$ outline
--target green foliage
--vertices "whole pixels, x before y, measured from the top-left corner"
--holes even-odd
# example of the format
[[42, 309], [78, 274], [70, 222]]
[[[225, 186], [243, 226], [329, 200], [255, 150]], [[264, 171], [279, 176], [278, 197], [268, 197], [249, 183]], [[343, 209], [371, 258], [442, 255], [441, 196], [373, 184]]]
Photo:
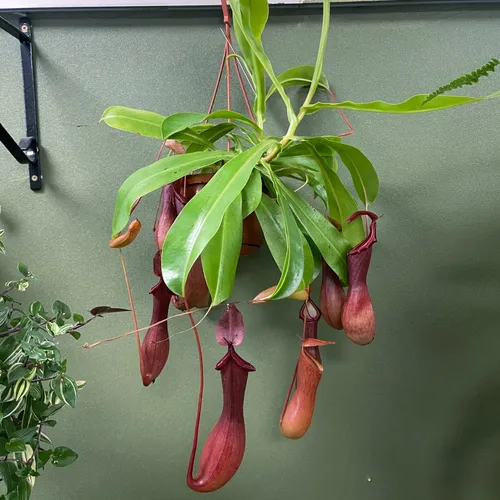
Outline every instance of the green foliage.
[[202, 253], [202, 263], [206, 280], [212, 299], [212, 304], [217, 305], [229, 298], [233, 288], [242, 242], [242, 197], [239, 193], [229, 206], [223, 216], [222, 222], [218, 230], [206, 246]]
[[436, 97], [446, 92], [461, 88], [467, 85], [473, 85], [477, 83], [481, 77], [488, 76], [490, 72], [494, 72], [497, 65], [500, 64], [500, 60], [493, 58], [490, 61], [478, 69], [469, 74], [464, 75], [454, 80], [448, 84], [440, 87], [429, 95], [424, 101], [423, 104], [427, 103]]
[[[346, 225], [349, 215], [375, 202], [379, 192], [379, 180], [374, 166], [360, 150], [336, 136], [300, 137], [296, 132], [305, 115], [324, 110], [346, 109], [356, 111], [396, 114], [409, 114], [435, 111], [500, 97], [500, 91], [484, 97], [441, 95], [446, 91], [475, 83], [494, 69], [500, 62], [494, 59], [478, 70], [458, 79], [430, 94], [418, 94], [396, 104], [382, 101], [360, 102], [313, 102], [317, 90], [329, 90], [329, 84], [323, 68], [330, 22], [330, 1], [323, 0], [323, 20], [315, 65], [294, 66], [276, 75], [264, 47], [262, 36], [269, 15], [268, 0], [230, 0], [233, 26], [239, 53], [228, 56], [237, 58], [251, 83], [254, 99], [255, 122], [239, 113], [223, 109], [207, 114], [188, 111], [164, 117], [150, 112], [114, 106], [105, 111], [102, 119], [111, 127], [162, 139], [176, 139], [186, 150], [185, 154], [166, 158], [136, 171], [123, 183], [118, 192], [111, 234], [115, 237], [128, 223], [132, 206], [141, 197], [191, 173], [216, 173], [209, 182], [186, 204], [169, 231], [163, 245], [162, 270], [164, 279], [174, 293], [182, 295], [190, 269], [200, 254], [213, 305], [229, 299], [233, 287], [238, 260], [243, 220], [253, 213], [257, 215], [268, 247], [281, 274], [271, 298], [280, 299], [308, 286], [317, 277], [323, 259], [335, 271], [344, 284], [348, 285], [347, 255], [351, 248], [364, 239], [365, 231], [362, 218]], [[281, 99], [287, 111], [288, 129], [281, 138], [265, 134], [266, 102], [273, 95]], [[292, 86], [305, 86], [309, 90], [301, 106], [295, 110], [286, 92]], [[64, 326], [48, 324], [54, 335], [59, 335]], [[354, 189], [343, 182], [344, 172], [349, 174]], [[27, 284], [21, 280], [11, 285], [21, 289]], [[26, 389], [20, 384], [15, 394]], [[338, 231], [331, 220], [341, 225]]]
[[429, 112], [487, 100], [500, 97], [500, 91], [495, 93], [481, 97], [456, 96], [440, 95], [434, 98], [431, 102], [426, 102], [428, 94], [421, 94], [413, 96], [403, 102], [397, 103], [389, 103], [382, 101], [373, 101], [365, 103], [359, 103], [348, 101], [337, 103], [326, 103], [318, 102], [305, 106], [302, 108], [306, 114], [311, 114], [323, 109], [347, 109], [359, 111], [395, 114], [407, 114]]
[[[183, 209], [168, 232], [163, 247], [168, 249], [162, 252], [162, 270], [164, 281], [173, 293], [183, 296], [188, 275], [191, 268], [209, 242], [217, 232], [227, 209], [244, 188], [248, 181], [253, 169], [264, 152], [271, 147], [274, 141], [268, 140], [234, 157], [221, 168], [212, 179]], [[182, 154], [178, 160], [187, 156]]]
[[[281, 83], [283, 87], [300, 86], [304, 86], [308, 87], [312, 83], [315, 67], [313, 66], [299, 66], [287, 69], [276, 78]], [[327, 90], [329, 89], [328, 81], [325, 75], [322, 73], [318, 82], [318, 87]], [[268, 91], [266, 96], [266, 100], [277, 90], [273, 83]]]
[[[86, 321], [81, 314], [73, 313], [63, 301], [56, 300], [50, 309], [45, 307], [41, 301], [34, 301], [24, 308], [17, 295], [25, 290], [35, 277], [25, 264], [18, 264], [18, 270], [22, 278], [6, 282], [6, 289], [0, 292], [0, 479], [3, 485], [3, 494], [0, 498], [15, 500], [29, 499], [36, 479], [50, 461], [55, 467], [64, 467], [74, 462], [78, 456], [72, 449], [62, 446], [54, 448], [46, 432], [58, 423], [54, 418], [65, 407], [75, 408], [79, 391], [85, 385], [85, 381], [77, 381], [69, 375], [67, 363], [62, 354], [59, 343], [61, 336], [75, 336], [81, 328], [98, 316], [92, 313]], [[118, 312], [122, 309], [101, 306], [92, 310], [103, 314], [107, 312]]]

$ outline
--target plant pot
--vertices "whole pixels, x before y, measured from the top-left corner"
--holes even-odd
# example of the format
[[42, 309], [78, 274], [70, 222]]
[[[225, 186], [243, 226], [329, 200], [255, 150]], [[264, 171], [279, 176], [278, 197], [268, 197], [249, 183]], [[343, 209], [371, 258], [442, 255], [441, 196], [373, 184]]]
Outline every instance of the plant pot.
[[[199, 174], [189, 175], [177, 181], [175, 192], [177, 208], [180, 211], [186, 203], [196, 195], [210, 180], [215, 174]], [[255, 214], [254, 212], [243, 220], [243, 226], [242, 245], [240, 253], [241, 256], [248, 256], [254, 254], [262, 244], [263, 238], [263, 233], [259, 222]]]
[[250, 215], [243, 220], [243, 230], [242, 245], [240, 253], [241, 256], [249, 256], [254, 254], [259, 248], [262, 244], [263, 238], [263, 233], [259, 222], [257, 217], [255, 213], [251, 213]]

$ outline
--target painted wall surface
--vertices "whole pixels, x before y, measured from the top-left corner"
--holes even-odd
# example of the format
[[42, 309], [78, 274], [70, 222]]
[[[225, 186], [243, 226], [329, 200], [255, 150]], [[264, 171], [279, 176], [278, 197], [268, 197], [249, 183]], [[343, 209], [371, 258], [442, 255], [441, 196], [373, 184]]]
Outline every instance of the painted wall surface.
[[[500, 330], [498, 249], [500, 245], [498, 209], [500, 186], [499, 102], [492, 102], [414, 117], [348, 113], [357, 133], [347, 141], [360, 147], [379, 169], [382, 193], [374, 208], [382, 215], [369, 280], [378, 323], [376, 342], [363, 349], [322, 325], [319, 337], [338, 342], [323, 350], [325, 369], [312, 428], [301, 442], [287, 441], [279, 435], [278, 419], [299, 350], [298, 304], [287, 302], [243, 309], [248, 335], [239, 352], [258, 368], [249, 378], [246, 406], [248, 449], [239, 474], [211, 499], [261, 500], [319, 498], [334, 500], [489, 500], [500, 498]], [[98, 305], [128, 306], [118, 255], [107, 247], [116, 189], [132, 171], [153, 161], [158, 142], [121, 133], [97, 122], [108, 105], [119, 104], [166, 113], [204, 109], [209, 101], [223, 45], [218, 17], [115, 14], [34, 18], [41, 137], [45, 190], [30, 193], [26, 172], [0, 147], [1, 224], [7, 231], [8, 255], [1, 260], [0, 279], [6, 281], [18, 260], [29, 264], [40, 279], [25, 298], [63, 299], [79, 312]], [[133, 337], [88, 351], [81, 345], [131, 330], [131, 319], [127, 314], [91, 323], [80, 341], [64, 340], [73, 374], [88, 381], [76, 410], [66, 409], [53, 433], [55, 442], [77, 449], [81, 458], [70, 468], [46, 471], [33, 493], [36, 500], [99, 500], [192, 499], [197, 496], [184, 485], [195, 415], [198, 376], [195, 345], [191, 332], [173, 337], [167, 370], [152, 388], [142, 388]], [[498, 55], [500, 11], [464, 12], [335, 14], [324, 68], [341, 99], [399, 101], [415, 93], [430, 91]], [[279, 15], [272, 20], [264, 39], [277, 71], [314, 61], [321, 16], [311, 13], [302, 15]], [[148, 196], [137, 211], [146, 229], [126, 254], [140, 321], [145, 326], [150, 317], [154, 241], [150, 232], [157, 196]], [[0, 35], [0, 121], [19, 139], [24, 133], [19, 54], [15, 40]], [[202, 441], [218, 417], [221, 397], [219, 374], [212, 368], [225, 351], [215, 343], [214, 328], [219, 313], [214, 311], [201, 327], [207, 373], [207, 387], [202, 422]], [[256, 258], [242, 259], [234, 299], [251, 298], [274, 278], [272, 260], [264, 249]], [[303, 133], [338, 133], [345, 129], [339, 114], [324, 112], [308, 118]], [[275, 100], [269, 127], [276, 132], [283, 131], [285, 112]], [[472, 91], [480, 96], [500, 87], [496, 73]], [[173, 321], [170, 332], [180, 332], [189, 326], [185, 319]]]

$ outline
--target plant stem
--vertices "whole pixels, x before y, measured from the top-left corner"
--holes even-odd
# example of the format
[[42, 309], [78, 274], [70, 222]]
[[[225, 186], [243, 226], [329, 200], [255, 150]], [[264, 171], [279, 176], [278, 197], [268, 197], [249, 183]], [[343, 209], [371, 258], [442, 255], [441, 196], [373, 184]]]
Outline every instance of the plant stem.
[[288, 143], [293, 137], [301, 121], [305, 115], [304, 107], [310, 104], [314, 96], [318, 86], [319, 81], [321, 77], [328, 36], [330, 21], [330, 0], [323, 0], [323, 13], [322, 28], [317, 57], [315, 68], [309, 91], [295, 120], [291, 122], [288, 130], [283, 138], [280, 142], [280, 146], [274, 147], [265, 158], [265, 162], [271, 162]]
[[57, 375], [54, 375], [54, 376], [46, 378], [36, 378], [31, 380], [31, 382], [38, 382], [49, 381], [54, 379], [57, 378]]
[[[309, 91], [301, 107], [301, 109], [297, 117], [299, 123], [305, 115], [303, 108], [311, 103], [317, 89], [319, 81], [321, 77], [324, 58], [326, 50], [330, 20], [330, 0], [323, 0], [323, 11], [322, 30], [319, 45], [317, 58], [314, 72]], [[295, 129], [286, 134], [286, 136], [295, 134], [296, 126]]]
[[143, 361], [142, 354], [141, 341], [139, 333], [139, 329], [133, 300], [129, 281], [122, 249], [120, 247], [120, 256], [123, 272], [127, 290], [130, 305], [132, 314], [133, 322], [135, 330], [136, 341], [139, 355], [140, 366], [141, 374], [143, 371]]

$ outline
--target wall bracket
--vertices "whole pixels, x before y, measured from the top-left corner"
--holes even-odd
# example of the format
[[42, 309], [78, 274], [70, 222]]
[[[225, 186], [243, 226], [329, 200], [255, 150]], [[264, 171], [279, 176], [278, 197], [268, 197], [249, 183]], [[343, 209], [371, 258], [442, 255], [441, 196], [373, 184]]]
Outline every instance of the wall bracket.
[[26, 137], [22, 138], [18, 145], [0, 122], [0, 141], [7, 149], [19, 164], [28, 164], [30, 188], [34, 190], [40, 190], [42, 186], [42, 177], [40, 163], [37, 118], [36, 93], [33, 59], [32, 26], [29, 18], [24, 17], [19, 20], [19, 28], [0, 17], [0, 28], [19, 40], [20, 44], [22, 72], [23, 77], [26, 132]]

